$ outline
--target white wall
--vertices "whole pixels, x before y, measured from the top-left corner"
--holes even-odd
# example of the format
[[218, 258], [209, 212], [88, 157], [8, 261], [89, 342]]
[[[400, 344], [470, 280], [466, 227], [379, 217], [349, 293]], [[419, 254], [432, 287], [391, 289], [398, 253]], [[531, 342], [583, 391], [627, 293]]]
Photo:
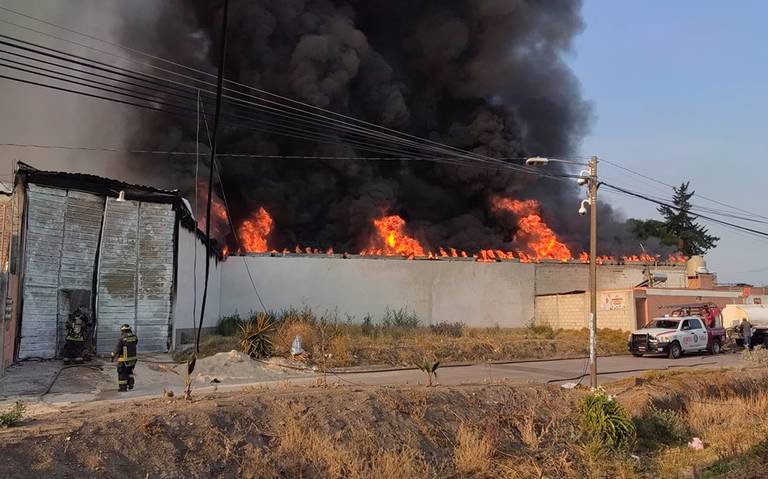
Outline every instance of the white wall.
[[437, 261], [359, 258], [234, 256], [222, 263], [220, 312], [222, 316], [237, 312], [242, 315], [261, 309], [244, 265], [246, 261], [262, 299], [268, 309], [308, 306], [317, 312], [336, 311], [341, 320], [350, 315], [359, 320], [368, 313], [378, 319], [389, 309], [405, 308], [416, 313], [424, 323], [460, 321], [472, 326], [520, 327], [532, 321], [534, 313], [534, 265], [514, 262], [484, 263], [442, 260]]
[[[178, 330], [187, 330], [196, 328], [199, 318], [205, 279], [205, 266], [206, 250], [204, 242], [193, 232], [179, 225], [176, 293], [174, 305], [174, 330], [173, 344], [179, 344]], [[212, 256], [210, 266], [209, 288], [207, 294], [205, 318], [202, 327], [213, 327], [217, 325], [220, 315], [220, 299], [221, 267], [223, 263]], [[194, 272], [195, 264], [191, 259], [196, 258], [197, 296], [195, 303]]]

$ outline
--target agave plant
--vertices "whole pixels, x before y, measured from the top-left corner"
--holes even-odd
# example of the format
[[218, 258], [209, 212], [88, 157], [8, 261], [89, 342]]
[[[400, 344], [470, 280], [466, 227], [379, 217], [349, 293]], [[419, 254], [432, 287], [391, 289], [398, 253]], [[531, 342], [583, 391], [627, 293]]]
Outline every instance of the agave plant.
[[417, 364], [417, 368], [421, 370], [427, 374], [428, 382], [428, 386], [431, 387], [434, 385], [433, 380], [437, 380], [437, 376], [436, 372], [440, 364], [440, 360], [430, 361], [426, 359], [420, 364]]
[[267, 314], [260, 313], [256, 315], [253, 320], [245, 322], [240, 325], [240, 350], [246, 354], [253, 358], [260, 358], [267, 357], [272, 353], [273, 347], [272, 337], [275, 330], [275, 325], [273, 319]]

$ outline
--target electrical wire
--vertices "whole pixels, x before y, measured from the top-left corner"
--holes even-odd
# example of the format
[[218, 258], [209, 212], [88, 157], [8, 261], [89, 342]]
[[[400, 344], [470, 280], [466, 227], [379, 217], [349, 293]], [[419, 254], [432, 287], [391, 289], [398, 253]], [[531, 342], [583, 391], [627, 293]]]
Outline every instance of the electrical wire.
[[195, 350], [196, 354], [199, 354], [199, 344], [204, 317], [208, 290], [210, 269], [210, 260], [212, 249], [210, 234], [213, 179], [214, 175], [214, 168], [217, 146], [217, 138], [221, 107], [221, 97], [223, 89], [223, 74], [227, 49], [227, 29], [229, 0], [224, 0], [224, 6], [221, 35], [221, 44], [219, 60], [217, 87], [217, 97], [216, 108], [213, 127], [208, 184], [208, 193], [206, 215], [206, 256], [203, 297], [201, 303], [201, 310], [196, 337]]
[[[465, 155], [471, 155], [473, 159], [477, 160], [483, 158], [482, 155], [479, 155], [461, 150], [457, 148], [451, 147], [427, 140], [422, 139], [417, 137], [392, 130], [382, 127], [378, 125], [372, 124], [343, 115], [316, 107], [299, 101], [273, 94], [271, 92], [267, 92], [262, 90], [255, 89], [248, 87], [252, 90], [257, 90], [262, 93], [270, 95], [270, 96], [280, 98], [286, 101], [288, 101], [294, 104], [299, 104], [312, 109], [323, 111], [327, 113], [338, 117], [342, 117], [350, 119], [358, 123], [369, 124], [367, 125], [373, 126], [377, 128], [393, 132], [407, 137], [416, 139], [420, 141], [425, 141], [430, 144], [437, 145], [442, 148], [449, 148], [455, 151], [455, 152], [459, 152]], [[309, 113], [305, 110], [302, 110], [291, 107], [287, 107], [294, 110], [299, 111], [303, 113]], [[265, 99], [251, 95], [248, 96], [264, 101], [268, 101]], [[337, 126], [339, 125], [338, 120], [332, 119], [330, 121], [335, 121]], [[148, 54], [143, 54], [157, 59], [159, 58]], [[183, 66], [174, 62], [169, 62], [178, 66]], [[200, 80], [192, 77], [184, 76], [198, 81]], [[276, 103], [281, 106], [285, 108], [287, 106], [283, 104]], [[169, 71], [167, 70], [163, 70], [175, 74], [179, 74], [176, 72]], [[207, 74], [206, 72], [202, 72], [198, 70], [194, 70], [197, 72]], [[345, 124], [347, 127], [350, 124], [342, 122], [341, 124]], [[150, 67], [155, 68], [153, 65], [149, 65], [143, 64]], [[319, 116], [315, 114], [310, 112], [311, 115]], [[83, 44], [75, 43], [83, 47]], [[495, 159], [487, 158], [487, 159], [492, 161]], [[242, 92], [236, 92], [234, 93], [243, 94]], [[122, 58], [130, 61], [130, 59], [125, 59], [124, 57], [120, 57]], [[99, 50], [97, 50], [105, 53], [109, 53]], [[67, 41], [65, 38], [61, 40]], [[183, 67], [189, 69], [189, 67]], [[329, 119], [326, 116], [325, 119]], [[37, 31], [41, 34], [42, 32]], [[162, 61], [167, 61], [166, 59]], [[270, 103], [274, 103], [276, 102], [272, 102]]]
[[[242, 244], [232, 219], [232, 215], [226, 195], [223, 181], [221, 176], [219, 162], [215, 162], [211, 167], [215, 170], [221, 190], [222, 196], [227, 214], [228, 223], [230, 227], [238, 248], [242, 249]], [[261, 306], [264, 313], [268, 315], [268, 311], [255, 284], [255, 283], [245, 256], [241, 256], [245, 268], [259, 303]], [[211, 143], [211, 137], [207, 122], [204, 118], [204, 122], [209, 143], [209, 146]]]
[[[478, 155], [452, 147], [404, 133], [328, 110], [290, 98], [227, 79], [223, 79], [225, 83], [244, 88], [249, 91], [258, 93], [300, 107], [296, 108], [278, 103], [272, 102], [283, 108], [287, 107], [301, 113], [317, 116], [314, 112], [323, 112], [326, 116], [322, 118], [347, 127], [354, 127], [354, 125], [364, 125], [377, 129], [367, 131], [367, 133], [376, 132], [388, 135], [392, 133], [443, 149], [449, 149], [463, 156], [476, 160], [484, 159], [482, 155]], [[178, 67], [190, 72], [204, 75], [208, 77], [215, 77], [211, 73], [184, 65], [183, 64], [96, 37], [4, 7], [0, 7], [1, 10], [69, 32], [93, 40], [148, 58]], [[72, 44], [133, 63], [137, 63], [145, 67], [155, 69], [172, 75], [208, 85], [213, 85], [213, 83], [148, 63], [145, 63], [79, 42], [4, 20], [0, 20], [4, 23], [42, 35]], [[601, 158], [605, 163], [650, 181], [658, 183], [668, 187], [672, 185]], [[702, 198], [728, 208], [768, 219], [768, 218], [740, 208], [700, 195], [698, 196]], [[253, 98], [262, 101], [267, 99], [255, 95], [251, 95], [224, 86], [224, 90], [229, 91], [235, 94]], [[733, 216], [737, 219], [755, 221], [750, 218]], [[164, 77], [164, 81], [174, 81]], [[534, 173], [542, 176], [553, 176]], [[493, 161], [496, 159], [488, 158], [487, 160]], [[390, 140], [395, 137], [387, 136]], [[722, 211], [718, 214], [725, 215]], [[12, 38], [5, 36], [1, 36], [5, 38]], [[191, 86], [182, 84], [187, 87]]]
[[[601, 185], [634, 197], [635, 197], [678, 211], [684, 211], [683, 209], [673, 204], [662, 202], [640, 193], [635, 192], [613, 185], [606, 183], [601, 183]], [[695, 216], [723, 225], [735, 228], [744, 231], [759, 235], [768, 238], [768, 233], [762, 231], [728, 222], [708, 216], [698, 214]]]
[[[17, 78], [3, 77], [40, 86], [46, 86], [52, 88], [102, 99], [119, 101], [121, 103], [148, 108], [158, 111], [165, 111], [184, 116], [184, 112], [192, 111], [191, 109], [172, 104], [165, 102], [160, 102], [167, 106], [176, 107], [177, 111], [168, 110], [151, 106], [138, 104], [131, 102], [109, 98], [91, 94], [84, 92], [67, 89], [50, 85], [45, 85]], [[338, 141], [324, 142], [326, 143], [337, 144], [345, 146], [350, 146], [371, 151], [395, 154], [410, 153], [392, 149], [379, 147], [373, 148], [366, 144], [345, 140], [344, 142]], [[333, 139], [333, 136], [312, 136], [288, 134], [284, 131], [280, 131], [250, 127], [253, 130], [324, 143], [323, 138]], [[477, 167], [480, 165], [468, 165], [455, 158], [437, 158], [419, 157], [414, 155], [407, 158], [413, 160], [420, 160], [464, 166], [473, 166]], [[96, 88], [107, 92], [129, 96], [135, 99], [145, 100], [149, 102], [157, 102], [157, 98], [148, 98], [116, 91], [116, 90], [94, 87], [75, 80], [76, 84], [92, 88]], [[492, 170], [505, 169], [521, 170], [508, 163], [500, 163], [496, 165], [485, 167]], [[573, 175], [554, 175], [546, 173], [524, 171], [525, 174], [533, 174], [544, 177], [570, 177]], [[163, 153], [161, 152], [152, 152], [145, 150], [138, 152], [145, 153]], [[167, 152], [170, 154], [186, 154], [177, 152]], [[61, 79], [42, 74], [44, 76], [60, 80]], [[291, 129], [294, 131], [301, 131], [297, 129]], [[254, 156], [252, 155], [241, 155], [244, 156]], [[243, 117], [235, 115], [242, 119]]]
[[[387, 153], [395, 155], [411, 153], [379, 146], [374, 148], [366, 144], [347, 140], [323, 141], [323, 138], [333, 139], [329, 135], [319, 136], [313, 136], [290, 134], [282, 131], [259, 128], [228, 122], [221, 122], [225, 125], [245, 128], [262, 132], [323, 143], [328, 143], [382, 153]], [[186, 113], [194, 110], [165, 102], [163, 103], [176, 109], [171, 110], [133, 102], [94, 94], [36, 82], [28, 80], [0, 75], [3, 78], [30, 84], [83, 95], [100, 99], [112, 101], [157, 111], [170, 113], [179, 116], [190, 116]], [[493, 165], [485, 165], [469, 164], [461, 158], [434, 158], [412, 155], [407, 159], [445, 163], [450, 165], [490, 169], [490, 170], [509, 169], [526, 174], [551, 178], [571, 178], [575, 175], [559, 175], [535, 171], [521, 170], [514, 165], [507, 163], [501, 163]], [[150, 102], [155, 99], [129, 95], [132, 97]], [[105, 90], [111, 93], [124, 94], [113, 90]], [[150, 151], [145, 150], [139, 152], [150, 153]], [[175, 151], [173, 154], [182, 154]], [[255, 155], [242, 155], [246, 157]], [[100, 88], [87, 86], [91, 88]]]
[[[675, 186], [650, 176], [625, 167], [605, 159], [601, 157], [601, 161], [614, 167], [637, 176], [673, 189], [675, 188]], [[768, 220], [768, 217], [757, 213], [734, 206], [725, 203], [700, 194], [696, 195], [700, 198], [728, 208]]]

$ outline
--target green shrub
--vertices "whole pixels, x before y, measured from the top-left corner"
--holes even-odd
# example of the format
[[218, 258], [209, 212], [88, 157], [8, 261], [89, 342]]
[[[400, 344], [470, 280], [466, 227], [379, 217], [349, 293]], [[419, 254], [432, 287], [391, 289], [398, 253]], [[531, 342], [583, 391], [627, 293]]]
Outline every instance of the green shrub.
[[15, 426], [19, 424], [23, 418], [26, 408], [22, 401], [16, 401], [10, 410], [0, 413], [0, 426], [5, 428]]
[[363, 335], [368, 336], [375, 336], [376, 328], [370, 315], [368, 313], [363, 319], [361, 325], [361, 331]]
[[403, 308], [396, 310], [387, 309], [381, 323], [385, 327], [390, 328], [392, 327], [404, 329], [414, 329], [418, 327], [420, 322], [416, 314], [408, 311], [407, 308]]
[[225, 316], [221, 318], [217, 326], [216, 330], [216, 334], [223, 336], [237, 336], [240, 330], [240, 326], [243, 324], [243, 320], [240, 318], [239, 314], [235, 313], [235, 314], [229, 316]]
[[636, 419], [635, 423], [638, 439], [643, 447], [647, 449], [653, 449], [660, 445], [675, 445], [687, 442], [691, 435], [691, 431], [678, 412], [666, 409], [660, 409], [653, 406], [641, 417]]
[[435, 334], [453, 337], [462, 337], [464, 329], [466, 325], [462, 322], [447, 322], [443, 321], [435, 324], [429, 325], [431, 332]]
[[602, 389], [596, 389], [583, 398], [579, 411], [582, 429], [588, 444], [591, 449], [614, 453], [625, 453], [633, 447], [636, 439], [636, 430], [629, 414], [614, 398]]

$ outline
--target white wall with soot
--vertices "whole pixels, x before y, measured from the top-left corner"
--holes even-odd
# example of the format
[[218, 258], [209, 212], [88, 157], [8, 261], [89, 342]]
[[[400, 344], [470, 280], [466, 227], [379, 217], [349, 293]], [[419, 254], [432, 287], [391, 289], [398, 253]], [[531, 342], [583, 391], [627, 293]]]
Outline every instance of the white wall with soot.
[[[199, 319], [205, 280], [205, 272], [206, 250], [205, 243], [193, 232], [182, 226], [178, 226], [176, 288], [174, 297], [173, 312], [174, 335], [173, 344], [187, 344], [193, 341]], [[203, 327], [209, 330], [218, 324], [220, 316], [220, 296], [221, 268], [224, 263], [211, 256], [210, 261], [210, 269], [209, 286], [206, 303], [206, 309]]]
[[460, 321], [471, 326], [519, 327], [532, 322], [534, 315], [535, 265], [512, 262], [487, 263], [481, 264], [472, 261], [376, 259], [355, 257], [351, 258], [307, 257], [233, 256], [221, 264], [220, 316], [237, 313], [244, 315], [261, 309], [248, 276], [244, 260], [248, 265], [259, 293], [268, 309], [279, 310], [283, 308], [308, 306], [318, 313], [336, 312], [339, 319], [344, 320], [349, 315], [359, 321], [368, 313], [375, 319], [381, 318], [387, 311], [405, 308], [416, 313], [424, 324]]

